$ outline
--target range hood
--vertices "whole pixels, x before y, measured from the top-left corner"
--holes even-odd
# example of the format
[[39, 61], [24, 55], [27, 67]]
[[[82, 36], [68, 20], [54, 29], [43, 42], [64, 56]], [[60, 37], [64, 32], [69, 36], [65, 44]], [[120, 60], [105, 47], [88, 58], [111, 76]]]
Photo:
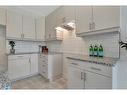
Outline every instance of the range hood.
[[75, 29], [75, 21], [74, 20], [67, 23], [64, 23], [54, 29], [58, 30], [63, 31], [63, 30], [72, 31]]

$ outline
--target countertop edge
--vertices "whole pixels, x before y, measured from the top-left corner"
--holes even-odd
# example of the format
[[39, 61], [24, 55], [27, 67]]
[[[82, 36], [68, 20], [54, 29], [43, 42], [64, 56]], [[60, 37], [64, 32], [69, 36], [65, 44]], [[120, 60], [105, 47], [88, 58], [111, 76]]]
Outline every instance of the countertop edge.
[[83, 59], [71, 57], [67, 57], [65, 58], [76, 60], [87, 62], [94, 63], [92, 64], [97, 64], [106, 66], [113, 67], [116, 65], [117, 60], [115, 60], [116, 62], [112, 64], [104, 62], [95, 61], [86, 59]]

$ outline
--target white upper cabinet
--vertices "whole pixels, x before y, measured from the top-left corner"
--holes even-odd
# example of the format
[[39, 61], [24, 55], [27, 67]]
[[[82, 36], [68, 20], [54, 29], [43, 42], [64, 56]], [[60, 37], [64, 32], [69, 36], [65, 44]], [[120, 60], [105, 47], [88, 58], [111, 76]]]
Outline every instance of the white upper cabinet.
[[36, 21], [36, 40], [45, 41], [45, 17], [40, 17], [42, 18], [37, 18]]
[[57, 19], [56, 21], [57, 17], [56, 11], [52, 12], [54, 13], [49, 14], [46, 18], [46, 40], [49, 41], [47, 40], [52, 40], [57, 39], [56, 36], [56, 32], [55, 28], [57, 25], [56, 26], [57, 22], [56, 24]]
[[6, 25], [6, 10], [1, 8], [0, 9], [0, 24], [2, 25]]
[[72, 21], [75, 20], [75, 8], [77, 7], [71, 6], [66, 6], [64, 7], [60, 7], [60, 8], [56, 10], [56, 15], [57, 13], [56, 17], [57, 19], [56, 20], [57, 24], [55, 25], [59, 26], [64, 23], [67, 23]]
[[35, 37], [35, 19], [29, 16], [23, 16], [23, 38], [28, 39], [33, 39], [34, 41]]
[[7, 11], [7, 30], [6, 34], [7, 38], [19, 38], [17, 39], [21, 38], [22, 30], [22, 15], [19, 14], [11, 11]]
[[94, 7], [93, 8], [93, 21], [95, 24], [95, 30], [105, 29], [106, 28], [119, 27], [120, 25], [120, 7], [112, 6], [96, 6]]
[[67, 22], [71, 22], [69, 21], [75, 20], [75, 12], [76, 6], [67, 6], [63, 7], [63, 8], [65, 20]]
[[75, 7], [68, 6], [66, 7], [61, 7], [57, 9], [46, 17], [46, 40], [62, 40], [63, 36], [62, 37], [62, 32], [59, 32], [55, 30], [55, 28], [60, 26], [64, 23], [67, 23], [75, 19]]
[[76, 31], [77, 35], [78, 33], [82, 33], [91, 31], [95, 31], [103, 29], [107, 29], [117, 27], [121, 26], [120, 25], [120, 7], [110, 6], [89, 6], [85, 7], [77, 7], [76, 10], [76, 29], [77, 27]]
[[80, 7], [77, 7], [76, 10], [76, 33], [80, 33], [87, 32], [91, 30], [90, 26], [92, 22], [92, 13], [91, 15], [92, 10], [91, 6], [82, 7], [84, 6]]
[[31, 40], [35, 40], [36, 33], [35, 32], [35, 19], [33, 17], [29, 16], [24, 16], [21, 14], [19, 14], [15, 12], [11, 11], [7, 11], [7, 32], [6, 34], [7, 38], [15, 39], [19, 39], [24, 40], [24, 39]]

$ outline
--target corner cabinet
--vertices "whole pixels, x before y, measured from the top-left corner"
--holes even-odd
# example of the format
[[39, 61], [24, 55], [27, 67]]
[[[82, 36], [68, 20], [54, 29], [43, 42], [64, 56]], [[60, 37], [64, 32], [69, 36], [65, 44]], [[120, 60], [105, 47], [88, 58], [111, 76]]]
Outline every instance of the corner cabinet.
[[106, 29], [118, 27], [120, 27], [120, 7], [116, 6], [89, 6], [83, 7], [83, 6], [81, 7], [77, 7], [76, 10], [76, 34], [78, 34], [88, 32], [101, 30]]
[[68, 88], [71, 89], [112, 89], [112, 67], [106, 66], [100, 65], [102, 64], [97, 64], [86, 62], [70, 59], [67, 61], [69, 62], [68, 66], [69, 64], [68, 73]]
[[55, 10], [55, 11], [50, 14], [46, 17], [46, 41], [61, 41], [63, 37], [62, 36], [62, 32], [56, 31], [56, 29], [55, 29], [57, 26], [57, 11], [58, 9]]

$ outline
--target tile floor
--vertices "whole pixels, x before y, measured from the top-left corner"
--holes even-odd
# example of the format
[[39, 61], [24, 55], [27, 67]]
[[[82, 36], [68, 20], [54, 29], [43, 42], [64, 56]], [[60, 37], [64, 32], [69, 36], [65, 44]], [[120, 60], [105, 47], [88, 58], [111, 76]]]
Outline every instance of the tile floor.
[[39, 75], [36, 75], [25, 79], [24, 79], [13, 82], [12, 83], [12, 89], [66, 89], [67, 87], [67, 81], [64, 79], [62, 78], [54, 80], [56, 81], [50, 82], [43, 77]]

